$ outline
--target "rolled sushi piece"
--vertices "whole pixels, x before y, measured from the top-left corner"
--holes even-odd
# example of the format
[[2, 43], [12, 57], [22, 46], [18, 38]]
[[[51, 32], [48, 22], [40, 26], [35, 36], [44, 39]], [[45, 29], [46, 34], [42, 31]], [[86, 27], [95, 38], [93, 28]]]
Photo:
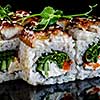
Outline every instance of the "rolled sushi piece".
[[0, 83], [4, 81], [13, 80], [19, 78], [19, 76], [17, 72], [18, 71], [20, 71], [20, 66], [19, 65], [17, 51], [15, 50], [8, 50], [4, 51], [0, 51]]
[[[64, 31], [64, 27], [60, 26], [61, 24], [57, 24], [58, 22], [54, 25], [50, 25], [47, 29], [39, 31], [34, 31], [31, 29], [25, 28], [24, 30], [19, 36], [21, 43], [20, 41], [19, 53], [20, 63], [23, 68], [23, 71], [20, 76], [25, 80], [31, 84], [34, 85], [43, 84], [41, 85], [57, 84], [55, 83], [61, 84], [61, 83], [75, 80], [77, 71], [75, 67], [76, 66], [74, 60], [75, 55], [75, 51], [74, 46], [75, 48], [75, 41], [71, 38], [73, 37], [69, 35]], [[62, 22], [63, 24], [63, 21], [68, 21], [66, 20], [62, 20]], [[61, 20], [60, 21], [61, 23]]]
[[99, 27], [100, 21], [95, 19], [81, 18], [77, 18], [72, 21], [72, 26], [69, 30], [69, 34], [71, 34], [75, 40], [76, 44], [76, 55], [75, 59], [77, 66], [78, 71], [77, 78], [78, 79], [82, 79], [96, 77], [100, 76], [100, 60], [99, 56], [100, 54], [99, 52], [100, 48], [99, 50], [100, 40], [100, 25]]
[[0, 33], [0, 83], [4, 81], [12, 80], [15, 79], [19, 78], [19, 76], [16, 71], [20, 70], [20, 68], [18, 59], [18, 55], [17, 51], [18, 53], [19, 40], [17, 36], [18, 33], [22, 30], [20, 26], [17, 25], [15, 26], [5, 21], [2, 22], [0, 28], [1, 26]]
[[21, 22], [21, 18], [29, 15], [29, 13], [25, 11], [21, 10], [15, 12], [11, 12], [9, 8], [10, 8], [10, 5], [6, 5], [8, 6], [2, 7], [0, 5], [0, 11], [3, 13], [0, 13], [0, 82], [11, 80], [13, 80], [19, 78], [19, 74], [18, 73], [21, 69], [21, 65], [20, 67], [19, 62], [18, 51], [20, 42], [18, 36], [20, 34], [24, 27], [20, 24]]
[[20, 71], [21, 69], [20, 65], [19, 67], [18, 54], [18, 50], [19, 44], [20, 42], [18, 38], [18, 35], [23, 29], [24, 28], [16, 23], [11, 22], [5, 19], [0, 19], [0, 83], [4, 81], [13, 80], [19, 78], [19, 76], [17, 71]]

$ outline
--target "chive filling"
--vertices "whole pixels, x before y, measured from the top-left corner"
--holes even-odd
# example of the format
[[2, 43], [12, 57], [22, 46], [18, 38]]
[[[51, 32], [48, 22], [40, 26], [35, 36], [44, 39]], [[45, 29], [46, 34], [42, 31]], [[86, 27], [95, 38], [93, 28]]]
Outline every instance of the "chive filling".
[[68, 61], [66, 62], [70, 61], [70, 59], [67, 53], [55, 50], [52, 50], [52, 53], [44, 54], [42, 54], [42, 56], [38, 58], [37, 62], [36, 63], [37, 65], [36, 70], [42, 74], [43, 76], [47, 78], [48, 76], [48, 71], [50, 71], [50, 63], [54, 63], [57, 64], [57, 65], [61, 70], [64, 62], [64, 61]]
[[83, 61], [87, 63], [88, 62], [92, 62], [96, 63], [98, 59], [98, 57], [100, 53], [100, 42], [97, 43], [92, 45], [86, 50], [86, 51], [83, 57]]
[[8, 50], [6, 51], [0, 51], [0, 71], [2, 71], [7, 70], [10, 64], [14, 59], [14, 58], [16, 55], [16, 51], [14, 50]]

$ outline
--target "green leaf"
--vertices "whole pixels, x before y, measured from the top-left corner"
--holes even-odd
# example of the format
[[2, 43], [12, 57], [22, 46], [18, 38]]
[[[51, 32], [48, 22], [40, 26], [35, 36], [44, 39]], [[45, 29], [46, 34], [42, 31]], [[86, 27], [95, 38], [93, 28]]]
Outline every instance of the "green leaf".
[[52, 7], [48, 6], [49, 7], [45, 7], [43, 11], [40, 13], [41, 17], [46, 18], [44, 19], [48, 19], [51, 15], [55, 13], [55, 11]]
[[8, 6], [7, 4], [4, 8], [4, 10], [8, 13], [12, 12], [10, 11], [11, 7], [12, 6], [8, 4]]
[[49, 24], [50, 25], [51, 25], [57, 22], [58, 18], [56, 17], [54, 17], [50, 19]]
[[0, 6], [0, 19], [4, 19], [5, 17], [5, 19], [10, 21], [11, 23], [12, 21], [9, 14], [10, 12], [11, 14], [10, 8], [12, 7], [10, 5], [6, 5], [4, 8]]

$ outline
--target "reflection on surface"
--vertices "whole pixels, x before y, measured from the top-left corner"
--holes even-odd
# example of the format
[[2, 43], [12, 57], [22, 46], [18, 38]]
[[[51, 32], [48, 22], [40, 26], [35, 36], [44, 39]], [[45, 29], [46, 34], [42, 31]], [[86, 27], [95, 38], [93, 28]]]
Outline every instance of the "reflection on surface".
[[57, 85], [47, 86], [38, 86], [36, 87], [32, 86], [21, 80], [11, 81], [0, 84], [0, 100], [100, 100], [100, 78], [94, 78], [96, 79], [91, 79], [82, 81], [78, 81], [74, 82], [66, 83], [58, 85], [56, 84]]

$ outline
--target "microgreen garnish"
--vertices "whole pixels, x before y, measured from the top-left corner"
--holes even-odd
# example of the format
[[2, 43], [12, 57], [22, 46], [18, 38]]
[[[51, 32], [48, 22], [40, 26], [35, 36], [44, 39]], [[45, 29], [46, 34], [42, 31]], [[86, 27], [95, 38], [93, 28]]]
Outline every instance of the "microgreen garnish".
[[92, 6], [89, 6], [90, 10], [89, 11], [82, 14], [67, 15], [63, 15], [63, 11], [59, 10], [56, 10], [49, 6], [44, 8], [44, 10], [39, 14], [35, 14], [25, 17], [21, 19], [22, 21], [22, 26], [24, 22], [24, 21], [29, 18], [37, 16], [40, 16], [41, 18], [39, 21], [37, 26], [33, 28], [35, 29], [32, 30], [43, 30], [47, 28], [47, 26], [52, 24], [56, 23], [59, 18], [65, 18], [72, 19], [74, 17], [80, 16], [84, 16], [89, 17], [89, 14], [92, 12], [93, 8], [94, 8], [98, 5], [96, 4]]
[[11, 17], [10, 19], [11, 11], [10, 10], [11, 6], [10, 5], [6, 5], [5, 7], [0, 6], [0, 19], [5, 19], [10, 21], [11, 22], [12, 22]]
[[52, 7], [48, 6], [49, 7], [45, 7], [43, 11], [39, 14], [35, 14], [22, 18], [22, 25], [26, 19], [37, 16], [40, 16], [41, 18], [38, 24], [35, 28], [34, 30], [43, 30], [49, 25], [53, 24], [63, 15], [63, 11], [59, 10], [54, 10]]
[[93, 8], [97, 7], [97, 4], [96, 4], [92, 6], [90, 4], [89, 6], [90, 10], [87, 12], [80, 14], [68, 15], [62, 17], [66, 18], [71, 19], [71, 18], [79, 16], [81, 17], [82, 16], [91, 17], [89, 15], [93, 10]]

